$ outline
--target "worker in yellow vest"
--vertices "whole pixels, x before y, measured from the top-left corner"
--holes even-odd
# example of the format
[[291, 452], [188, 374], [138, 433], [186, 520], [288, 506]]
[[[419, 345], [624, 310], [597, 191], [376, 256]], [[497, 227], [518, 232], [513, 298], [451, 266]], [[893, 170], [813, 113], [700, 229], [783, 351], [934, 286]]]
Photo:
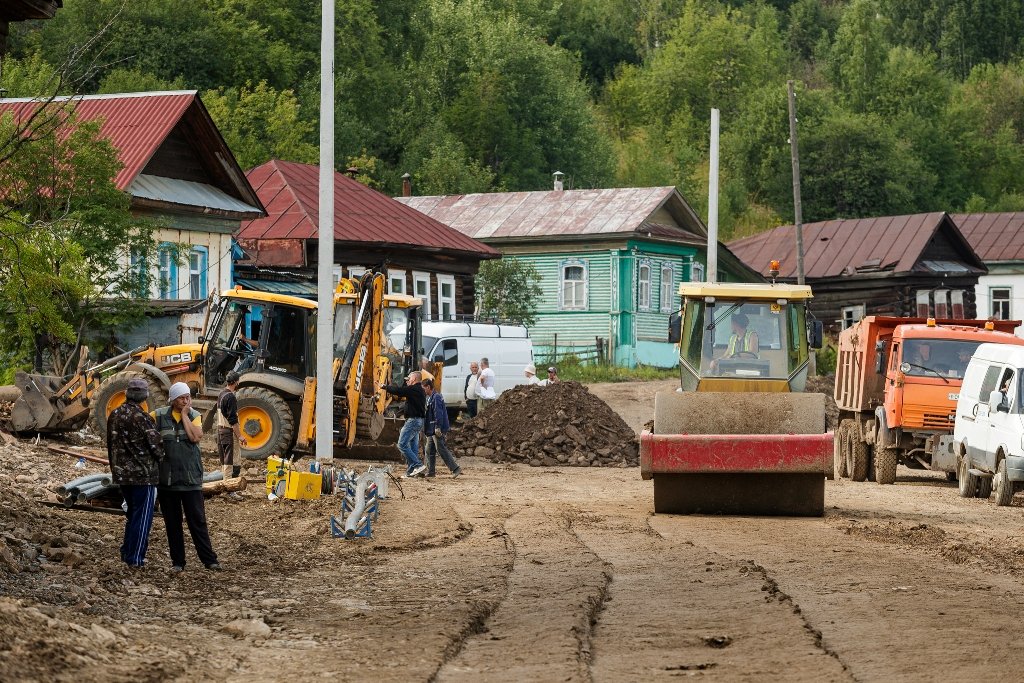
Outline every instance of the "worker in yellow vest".
[[[757, 333], [749, 328], [749, 317], [742, 313], [732, 315], [731, 322], [732, 331], [725, 354], [721, 358], [729, 359], [738, 358], [758, 358], [759, 342]], [[716, 359], [711, 362], [711, 370], [717, 373], [720, 359]]]

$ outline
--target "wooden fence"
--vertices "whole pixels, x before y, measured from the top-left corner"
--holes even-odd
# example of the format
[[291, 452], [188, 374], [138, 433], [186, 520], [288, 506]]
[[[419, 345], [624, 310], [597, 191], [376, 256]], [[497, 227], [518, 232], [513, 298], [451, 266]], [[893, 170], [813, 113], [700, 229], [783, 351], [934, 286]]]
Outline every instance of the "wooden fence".
[[606, 339], [595, 336], [593, 344], [584, 343], [579, 341], [559, 341], [557, 334], [544, 338], [533, 337], [534, 354], [537, 366], [557, 364], [571, 357], [583, 365], [595, 365], [608, 362], [608, 343]]

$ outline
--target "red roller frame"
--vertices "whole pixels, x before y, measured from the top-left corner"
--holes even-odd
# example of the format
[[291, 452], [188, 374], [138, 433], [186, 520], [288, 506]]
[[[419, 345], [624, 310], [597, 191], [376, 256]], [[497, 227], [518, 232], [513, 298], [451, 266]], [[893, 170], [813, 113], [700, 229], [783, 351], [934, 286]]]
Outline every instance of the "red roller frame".
[[827, 465], [833, 458], [833, 433], [813, 434], [723, 435], [693, 434], [654, 434], [645, 430], [640, 436], [640, 464], [642, 478], [647, 479], [656, 474], [719, 473], [820, 473], [824, 476]]

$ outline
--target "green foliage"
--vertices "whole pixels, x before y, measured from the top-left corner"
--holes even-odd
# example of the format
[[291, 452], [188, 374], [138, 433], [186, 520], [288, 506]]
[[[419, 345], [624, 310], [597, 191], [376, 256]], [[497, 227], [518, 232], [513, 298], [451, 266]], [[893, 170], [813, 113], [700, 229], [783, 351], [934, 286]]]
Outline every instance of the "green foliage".
[[539, 285], [540, 275], [531, 263], [511, 257], [482, 262], [476, 279], [477, 305], [480, 317], [519, 322], [526, 325], [532, 325], [535, 321], [537, 304], [543, 292]]
[[826, 343], [822, 348], [815, 351], [816, 361], [816, 369], [817, 375], [822, 376], [834, 375], [837, 367], [838, 351], [838, 346], [831, 343]]
[[571, 357], [559, 358], [557, 365], [560, 378], [566, 381], [575, 381], [587, 384], [596, 383], [661, 380], [678, 378], [679, 374], [678, 368], [659, 368], [641, 365], [631, 368], [612, 365], [603, 363], [591, 365], [585, 365], [578, 362], [573, 363]]

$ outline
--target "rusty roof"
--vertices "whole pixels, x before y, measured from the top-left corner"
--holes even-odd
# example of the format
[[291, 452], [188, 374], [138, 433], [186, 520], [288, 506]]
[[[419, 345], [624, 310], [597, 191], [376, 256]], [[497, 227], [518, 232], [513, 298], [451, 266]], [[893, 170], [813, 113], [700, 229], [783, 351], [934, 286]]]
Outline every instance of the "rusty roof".
[[[335, 239], [344, 242], [365, 242], [388, 246], [416, 247], [434, 251], [459, 252], [483, 259], [500, 257], [499, 252], [340, 173], [335, 172]], [[267, 208], [268, 216], [243, 223], [236, 237], [245, 240], [305, 240], [317, 238], [319, 215], [319, 166], [276, 160], [272, 160], [248, 172], [248, 177]]]
[[954, 214], [952, 218], [980, 258], [987, 263], [1017, 261], [1024, 261], [1024, 212], [1001, 212], [991, 213]]
[[[66, 97], [55, 98], [54, 103], [68, 106], [80, 120], [102, 119], [101, 133], [116, 148], [123, 167], [114, 179], [118, 189], [127, 191], [172, 132], [180, 126], [198, 156], [204, 160], [204, 166], [220, 187], [251, 206], [263, 207], [199, 97], [196, 91], [169, 91]], [[11, 112], [19, 121], [35, 112], [43, 102], [38, 98], [0, 98], [0, 113]]]
[[[549, 239], [559, 237], [575, 237], [650, 233], [659, 237], [703, 244], [707, 235], [705, 226], [675, 187], [662, 187], [492, 193], [440, 196], [401, 197], [397, 200], [474, 238], [490, 242], [508, 239]], [[664, 207], [678, 225], [659, 223], [654, 215]]]
[[[947, 213], [932, 213], [857, 219], [839, 219], [803, 225], [804, 267], [806, 278], [831, 278], [871, 273], [906, 273], [916, 270], [927, 272], [985, 272], [985, 267]], [[782, 261], [779, 278], [796, 278], [795, 228], [790, 224], [757, 235], [730, 242], [728, 246], [743, 261], [763, 274], [767, 274], [769, 261], [774, 258]], [[957, 252], [958, 261], [921, 261], [927, 245], [941, 230], [948, 236]]]

